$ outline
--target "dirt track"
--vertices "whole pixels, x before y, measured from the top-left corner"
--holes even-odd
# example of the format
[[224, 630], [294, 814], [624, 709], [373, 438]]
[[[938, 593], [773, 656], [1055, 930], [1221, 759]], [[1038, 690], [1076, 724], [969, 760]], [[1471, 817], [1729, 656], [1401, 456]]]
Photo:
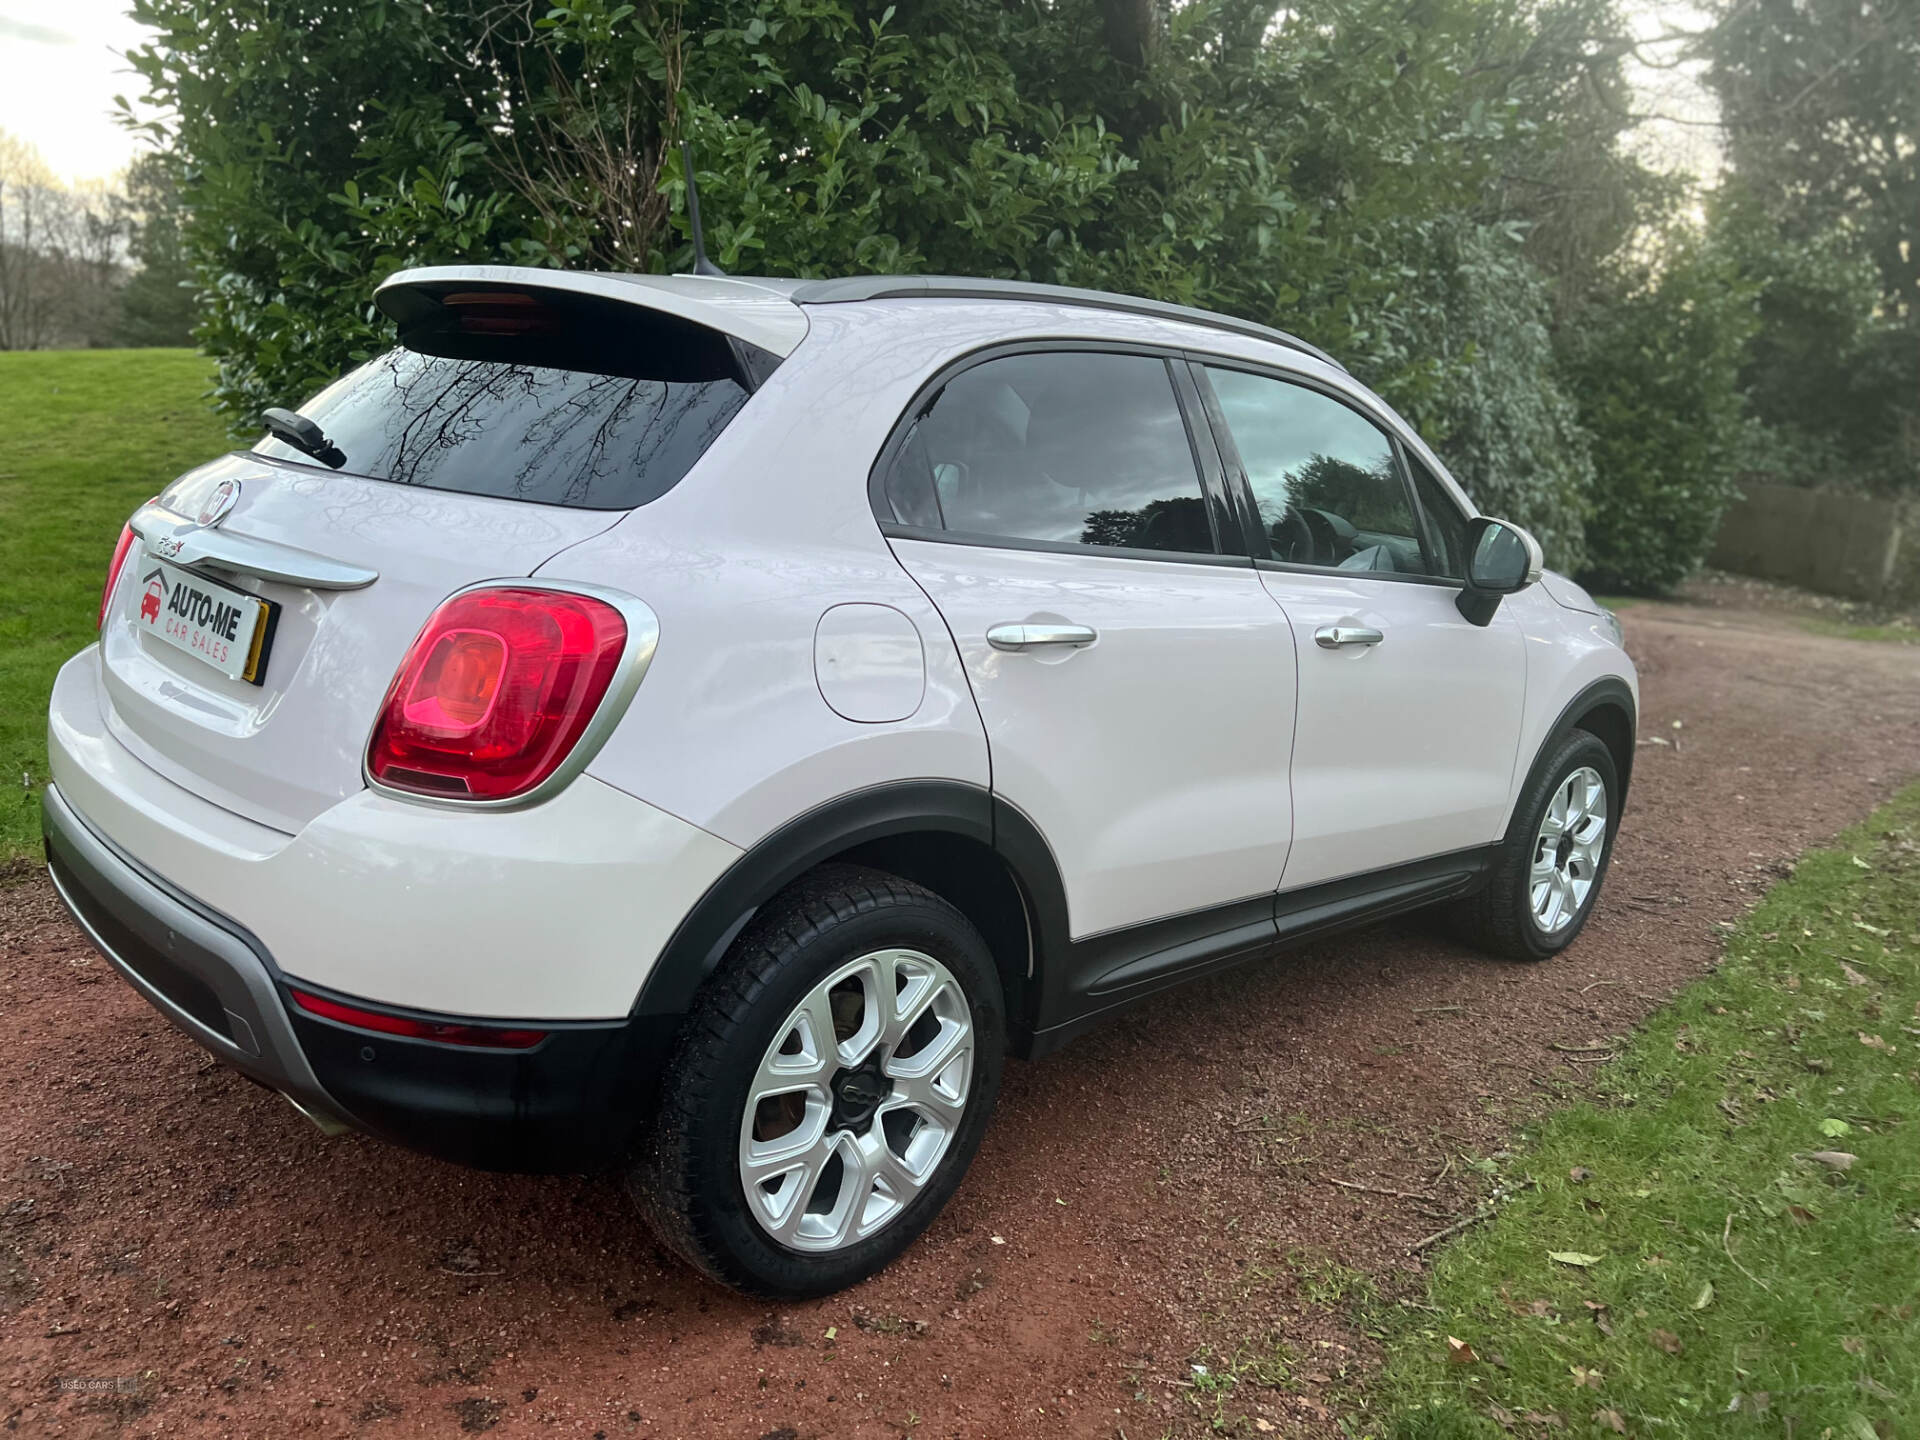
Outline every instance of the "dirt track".
[[[1227, 1396], [1227, 1414], [1277, 1433], [1332, 1434], [1332, 1409], [1373, 1358], [1342, 1314], [1355, 1269], [1402, 1294], [1419, 1276], [1404, 1247], [1470, 1207], [1478, 1180], [1459, 1157], [1495, 1149], [1517, 1120], [1592, 1071], [1551, 1046], [1616, 1034], [1713, 961], [1716, 927], [1754, 900], [1796, 851], [1836, 833], [1920, 768], [1920, 649], [1828, 640], [1704, 590], [1700, 604], [1624, 612], [1645, 693], [1643, 745], [1607, 894], [1588, 934], [1560, 961], [1532, 969], [1491, 963], [1407, 927], [1333, 941], [1193, 987], [1034, 1066], [1012, 1066], [996, 1123], [960, 1197], [901, 1263], [849, 1296], [773, 1310], [703, 1285], [660, 1253], [611, 1180], [528, 1180], [469, 1173], [356, 1138], [325, 1140], [279, 1099], [216, 1067], [136, 999], [89, 950], [39, 875], [0, 889], [0, 1004], [9, 1021], [0, 1079], [0, 1424], [24, 1434], [410, 1435], [459, 1433], [757, 1437], [1143, 1435], [1198, 1428], [1214, 1400], [1183, 1384], [1201, 1347], [1243, 1342], [1290, 1358]], [[67, 1378], [132, 1379], [132, 1393], [62, 1393]], [[1439, 1196], [1440, 1206], [1333, 1186], [1333, 1178]]]

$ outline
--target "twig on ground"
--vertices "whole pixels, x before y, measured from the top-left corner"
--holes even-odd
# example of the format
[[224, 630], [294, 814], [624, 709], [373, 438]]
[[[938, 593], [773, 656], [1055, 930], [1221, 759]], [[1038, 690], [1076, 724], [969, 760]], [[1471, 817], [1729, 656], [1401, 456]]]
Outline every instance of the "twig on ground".
[[1771, 1287], [1743, 1265], [1734, 1257], [1730, 1243], [1730, 1232], [1733, 1215], [1729, 1211], [1723, 1229], [1723, 1247], [1729, 1259], [1742, 1274], [1771, 1294]]
[[1444, 1006], [1415, 1008], [1409, 1012], [1415, 1015], [1460, 1013], [1465, 1011], [1467, 1007], [1462, 1004], [1453, 1004]]
[[1495, 1212], [1493, 1208], [1488, 1207], [1458, 1220], [1444, 1228], [1413, 1243], [1409, 1248], [1410, 1253], [1416, 1253], [1468, 1228], [1472, 1225], [1491, 1218]]
[[1609, 986], [1620, 986], [1625, 983], [1617, 980], [1600, 980], [1582, 988], [1579, 993], [1585, 995], [1594, 989]]
[[1588, 1054], [1600, 1052], [1610, 1052], [1617, 1047], [1612, 1043], [1596, 1043], [1577, 1045], [1567, 1045], [1556, 1042], [1549, 1042], [1548, 1048], [1557, 1052], [1573, 1054]]
[[1331, 1184], [1345, 1189], [1386, 1196], [1417, 1200], [1432, 1201], [1438, 1198], [1428, 1193], [1418, 1193], [1348, 1181], [1334, 1177], [1326, 1177]]

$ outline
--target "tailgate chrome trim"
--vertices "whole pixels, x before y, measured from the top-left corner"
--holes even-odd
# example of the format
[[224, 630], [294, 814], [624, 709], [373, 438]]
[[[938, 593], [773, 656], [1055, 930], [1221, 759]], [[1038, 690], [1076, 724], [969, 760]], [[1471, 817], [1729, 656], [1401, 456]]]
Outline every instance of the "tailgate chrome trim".
[[204, 527], [151, 501], [134, 514], [129, 524], [153, 555], [186, 568], [210, 568], [315, 590], [355, 590], [377, 581], [378, 571], [275, 542]]

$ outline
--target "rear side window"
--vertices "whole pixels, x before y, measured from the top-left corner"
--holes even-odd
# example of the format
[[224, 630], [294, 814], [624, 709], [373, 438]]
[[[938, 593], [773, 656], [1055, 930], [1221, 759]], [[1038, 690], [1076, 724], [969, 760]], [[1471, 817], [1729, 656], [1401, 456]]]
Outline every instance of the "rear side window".
[[1053, 352], [1009, 356], [984, 362], [951, 379], [909, 432], [883, 485], [895, 519], [904, 524], [1005, 540], [1210, 554], [1216, 547], [1198, 472], [1166, 362], [1159, 358], [1111, 353]]
[[[350, 373], [299, 408], [345, 454], [344, 471], [400, 484], [586, 509], [628, 509], [656, 499], [683, 478], [749, 397], [723, 336], [665, 334], [633, 307], [613, 307], [593, 317], [523, 305], [508, 330], [498, 305], [463, 318], [472, 328], [403, 333], [403, 345]], [[267, 437], [254, 452], [303, 464], [318, 463], [298, 449]]]

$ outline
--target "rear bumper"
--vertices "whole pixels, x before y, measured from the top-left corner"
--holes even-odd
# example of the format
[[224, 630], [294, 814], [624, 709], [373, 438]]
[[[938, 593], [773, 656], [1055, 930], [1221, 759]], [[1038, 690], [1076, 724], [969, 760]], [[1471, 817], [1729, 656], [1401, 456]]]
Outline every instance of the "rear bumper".
[[[531, 1022], [550, 1034], [531, 1050], [489, 1050], [373, 1033], [308, 1015], [289, 1003], [286, 979], [255, 935], [160, 878], [92, 829], [54, 785], [48, 785], [43, 800], [43, 832], [52, 883], [100, 952], [143, 997], [182, 1031], [229, 1066], [282, 1093], [324, 1128], [355, 1128], [440, 1158], [483, 1168], [543, 1172], [595, 1170], [618, 1162], [632, 1146], [640, 1120], [652, 1111], [660, 1069], [673, 1040], [673, 1017], [636, 1017], [614, 1022]], [[441, 1022], [463, 1017], [394, 1011]]]
[[288, 1019], [270, 961], [253, 936], [162, 882], [91, 831], [52, 784], [42, 796], [42, 831], [52, 884], [94, 945], [138, 993], [180, 1029], [231, 1067], [281, 1092], [325, 1125], [342, 1126], [347, 1120], [321, 1086], [306, 1059]]

